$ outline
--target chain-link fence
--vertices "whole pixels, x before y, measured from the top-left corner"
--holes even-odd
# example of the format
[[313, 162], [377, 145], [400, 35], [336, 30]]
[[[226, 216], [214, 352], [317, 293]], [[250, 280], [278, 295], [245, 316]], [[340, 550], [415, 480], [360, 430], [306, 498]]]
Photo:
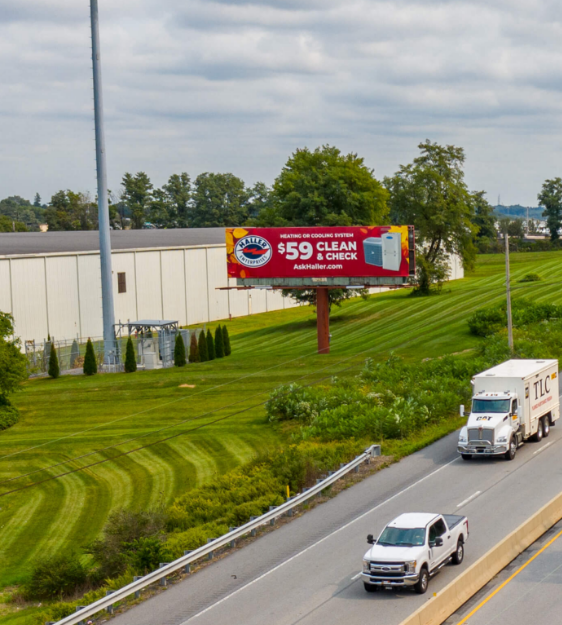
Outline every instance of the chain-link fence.
[[[74, 372], [78, 374], [82, 373], [86, 349], [87, 339], [77, 338], [73, 340], [54, 340], [41, 342], [25, 341], [28, 374], [32, 377], [48, 373], [50, 355], [53, 344], [56, 350], [61, 373]], [[151, 369], [168, 368], [174, 366], [174, 349], [177, 332], [164, 331], [138, 334], [131, 336], [136, 357], [138, 369]], [[121, 337], [116, 339], [118, 363], [111, 365], [104, 365], [104, 342], [102, 338], [92, 338], [92, 342], [99, 372], [123, 372], [125, 360], [128, 337]], [[179, 329], [188, 354], [192, 332], [199, 339], [200, 332], [205, 332], [205, 327], [193, 330]]]

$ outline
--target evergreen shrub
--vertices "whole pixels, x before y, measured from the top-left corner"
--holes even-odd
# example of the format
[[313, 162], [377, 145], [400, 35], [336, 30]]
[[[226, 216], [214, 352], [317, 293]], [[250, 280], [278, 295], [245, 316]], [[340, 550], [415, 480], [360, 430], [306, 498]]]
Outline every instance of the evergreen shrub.
[[224, 352], [225, 356], [228, 356], [232, 354], [230, 339], [227, 327], [225, 324], [222, 329], [223, 330], [222, 335], [223, 333], [223, 342]]
[[174, 363], [176, 367], [182, 367], [187, 364], [186, 355], [186, 351], [185, 346], [181, 332], [179, 332], [176, 336], [174, 351]]
[[12, 426], [16, 424], [19, 420], [19, 411], [10, 402], [7, 397], [0, 395], [0, 431], [7, 429]]
[[192, 363], [200, 362], [200, 358], [196, 333], [192, 332], [191, 336], [189, 356], [189, 362]]
[[200, 360], [201, 362], [205, 362], [209, 360], [208, 353], [206, 336], [204, 330], [201, 330], [199, 334], [198, 345]]
[[137, 371], [137, 363], [132, 338], [129, 336], [126, 347], [126, 355], [124, 368], [126, 373], [132, 373]]
[[215, 352], [216, 358], [223, 358], [225, 354], [224, 351], [224, 346], [222, 329], [220, 325], [216, 328], [215, 337]]
[[212, 333], [210, 329], [209, 329], [206, 336], [208, 356], [208, 360], [213, 360], [216, 358], [214, 341]]
[[51, 349], [49, 359], [49, 364], [48, 373], [51, 378], [55, 379], [60, 376], [60, 370], [57, 352], [54, 344], [55, 343], [51, 344]]
[[84, 365], [83, 370], [85, 375], [90, 376], [97, 374], [97, 363], [93, 345], [91, 339], [88, 339], [84, 361]]

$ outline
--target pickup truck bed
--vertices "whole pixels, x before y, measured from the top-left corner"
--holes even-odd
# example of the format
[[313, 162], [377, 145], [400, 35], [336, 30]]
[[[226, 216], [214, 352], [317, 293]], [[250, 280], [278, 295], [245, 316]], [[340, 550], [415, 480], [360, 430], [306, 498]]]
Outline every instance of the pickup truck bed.
[[449, 529], [450, 530], [451, 530], [457, 526], [464, 518], [464, 516], [456, 515], [450, 515], [444, 514], [442, 515], [446, 522]]

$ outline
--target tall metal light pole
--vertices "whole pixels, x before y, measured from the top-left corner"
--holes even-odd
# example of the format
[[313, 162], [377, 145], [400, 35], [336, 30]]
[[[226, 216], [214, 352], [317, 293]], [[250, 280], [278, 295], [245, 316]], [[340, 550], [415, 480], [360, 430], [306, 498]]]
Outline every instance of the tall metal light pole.
[[505, 243], [506, 265], [506, 287], [507, 309], [508, 338], [508, 341], [510, 352], [513, 353], [514, 344], [513, 341], [512, 313], [511, 304], [510, 281], [510, 271], [509, 248], [509, 239], [507, 230], [507, 226], [504, 233]]
[[116, 360], [116, 350], [114, 328], [115, 323], [114, 314], [112, 275], [111, 243], [110, 238], [105, 138], [103, 115], [103, 104], [100, 51], [98, 0], [90, 0], [91, 16], [92, 48], [94, 95], [96, 149], [97, 178], [98, 190], [98, 213], [100, 248], [104, 349], [104, 364], [114, 364]]

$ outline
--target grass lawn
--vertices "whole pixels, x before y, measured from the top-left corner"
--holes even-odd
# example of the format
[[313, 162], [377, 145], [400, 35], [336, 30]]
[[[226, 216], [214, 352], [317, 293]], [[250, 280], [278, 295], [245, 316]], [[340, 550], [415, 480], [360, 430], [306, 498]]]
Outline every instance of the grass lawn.
[[[449, 284], [441, 295], [424, 298], [409, 297], [409, 291], [397, 291], [349, 301], [332, 315], [332, 353], [320, 356], [316, 354], [315, 316], [308, 307], [241, 318], [228, 323], [234, 353], [227, 359], [177, 369], [130, 374], [33, 380], [13, 399], [23, 415], [19, 424], [0, 434], [0, 587], [21, 580], [35, 557], [85, 545], [98, 535], [111, 509], [123, 506], [143, 508], [167, 503], [179, 493], [245, 461], [261, 451], [281, 443], [280, 435], [265, 421], [263, 405], [270, 390], [282, 383], [299, 380], [306, 384], [341, 372], [356, 374], [366, 357], [386, 358], [390, 351], [415, 359], [462, 351], [477, 345], [479, 340], [468, 333], [466, 318], [476, 309], [504, 298], [504, 259], [501, 255], [479, 256], [476, 272], [463, 280]], [[562, 270], [562, 253], [512, 254], [513, 296], [562, 303], [557, 271]], [[516, 281], [529, 272], [538, 273], [544, 281], [520, 284]], [[38, 481], [83, 467], [87, 468], [37, 485]], [[10, 494], [4, 494], [27, 485], [32, 487]]]

